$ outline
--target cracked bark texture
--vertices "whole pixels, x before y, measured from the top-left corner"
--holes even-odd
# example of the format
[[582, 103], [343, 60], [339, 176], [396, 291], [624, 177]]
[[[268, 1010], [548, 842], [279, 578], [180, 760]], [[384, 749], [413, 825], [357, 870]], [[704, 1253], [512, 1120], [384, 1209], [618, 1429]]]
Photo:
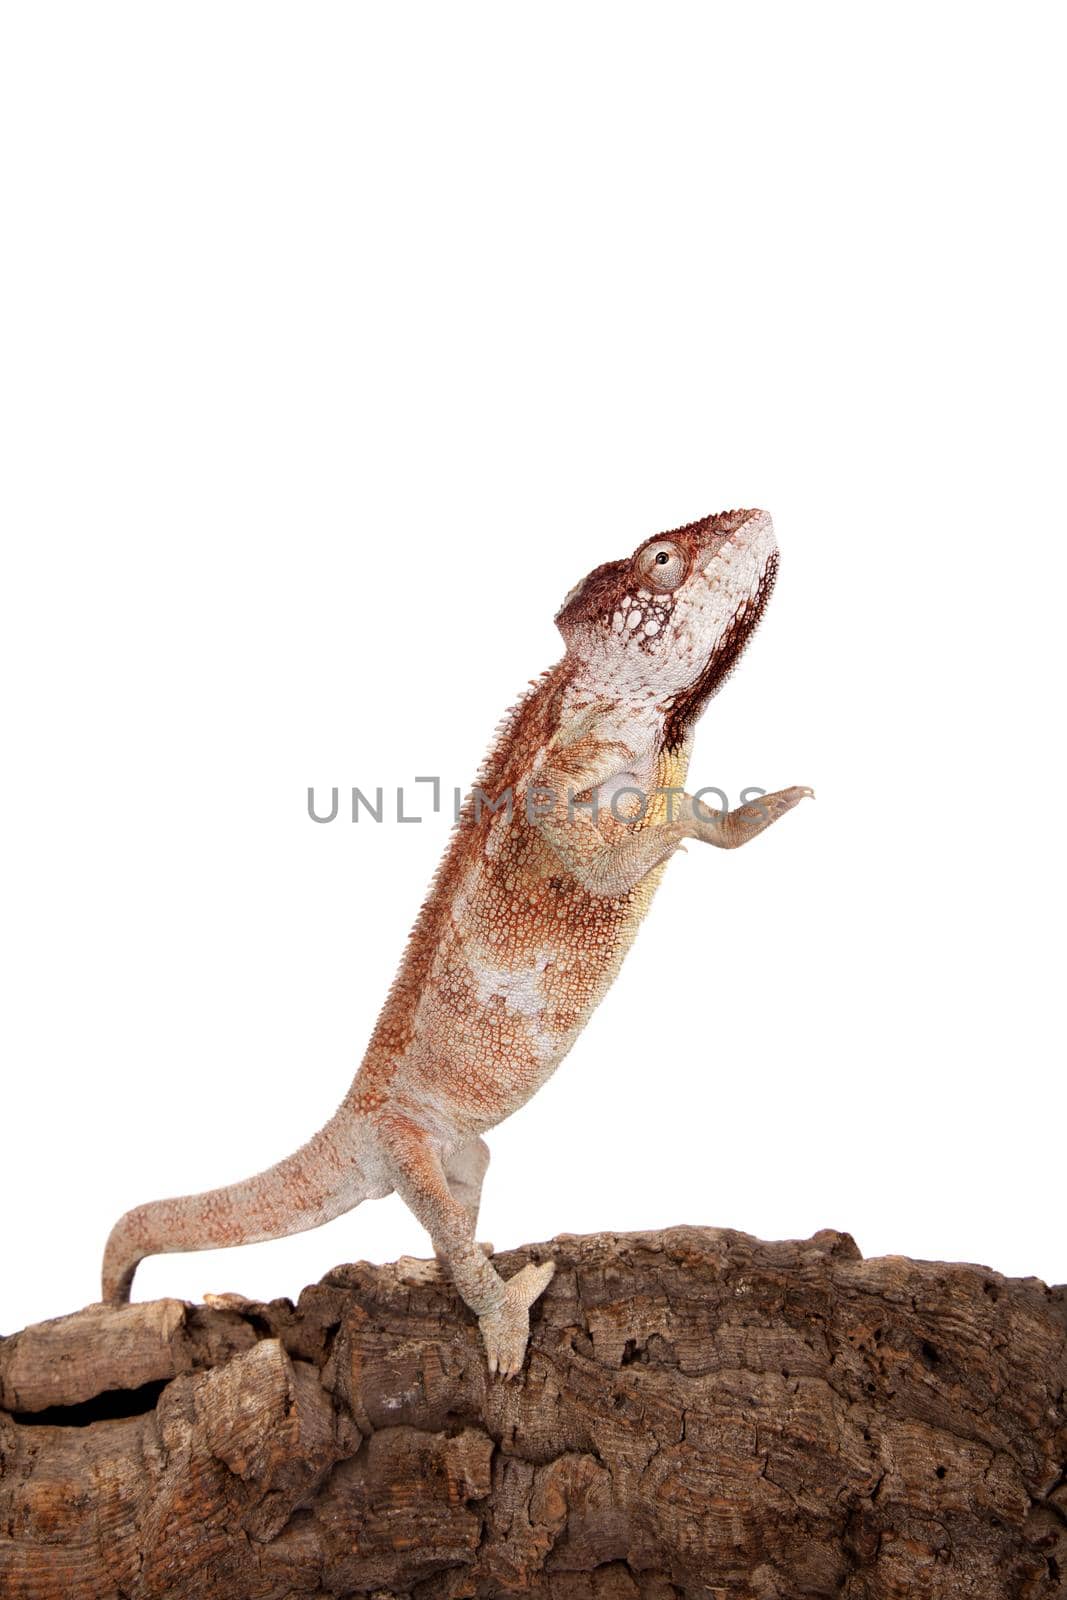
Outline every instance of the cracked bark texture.
[[1067, 1290], [1002, 1277], [982, 1267], [886, 1258], [864, 1261], [849, 1236], [826, 1230], [809, 1241], [765, 1243], [738, 1232], [682, 1227], [658, 1233], [563, 1238], [498, 1257], [504, 1276], [551, 1253], [558, 1274], [534, 1310], [530, 1353], [518, 1383], [489, 1380], [475, 1322], [430, 1262], [342, 1266], [292, 1302], [255, 1303], [225, 1295], [202, 1307], [167, 1300], [118, 1308], [96, 1306], [0, 1341], [0, 1591], [5, 1600], [181, 1600], [288, 1600], [363, 1595], [442, 1600], [536, 1594], [570, 1600], [783, 1600], [811, 1596], [1051, 1600], [1067, 1594]]

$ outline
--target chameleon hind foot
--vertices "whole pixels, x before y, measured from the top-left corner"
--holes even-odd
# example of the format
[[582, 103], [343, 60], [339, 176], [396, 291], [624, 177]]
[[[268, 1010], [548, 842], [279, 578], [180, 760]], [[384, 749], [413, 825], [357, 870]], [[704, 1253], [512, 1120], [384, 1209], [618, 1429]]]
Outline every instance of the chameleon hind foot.
[[504, 1299], [497, 1309], [480, 1317], [479, 1325], [486, 1352], [490, 1376], [497, 1374], [506, 1379], [517, 1377], [522, 1367], [529, 1336], [529, 1308], [543, 1292], [554, 1275], [556, 1265], [551, 1261], [529, 1264], [504, 1285]]
[[[451, 1277], [447, 1263], [447, 1259], [441, 1251], [435, 1249], [435, 1255], [432, 1261], [424, 1263], [430, 1275], [447, 1280]], [[495, 1254], [495, 1248], [492, 1242], [484, 1241], [477, 1241], [475, 1247], [488, 1259]]]
[[[403, 1255], [397, 1258], [395, 1265], [400, 1276], [406, 1281], [428, 1284], [451, 1281], [451, 1272], [444, 1257], [437, 1252], [431, 1259]], [[494, 1252], [494, 1246], [488, 1242], [479, 1242], [474, 1246], [487, 1258], [491, 1258]]]

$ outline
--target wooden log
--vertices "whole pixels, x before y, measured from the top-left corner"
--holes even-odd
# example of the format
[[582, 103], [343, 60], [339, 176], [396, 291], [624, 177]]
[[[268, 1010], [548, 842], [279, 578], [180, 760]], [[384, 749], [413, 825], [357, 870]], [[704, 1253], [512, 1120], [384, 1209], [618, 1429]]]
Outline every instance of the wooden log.
[[569, 1236], [499, 1258], [504, 1276], [551, 1253], [559, 1270], [534, 1312], [530, 1354], [517, 1383], [488, 1378], [475, 1323], [431, 1262], [341, 1266], [292, 1302], [261, 1304], [225, 1295], [202, 1307], [172, 1301], [85, 1310], [0, 1341], [0, 1591], [5, 1600], [284, 1600], [369, 1595], [439, 1600], [536, 1595], [571, 1600], [787, 1600], [834, 1595], [849, 1600], [1050, 1600], [1067, 1595], [1067, 1292], [977, 1267], [889, 1258], [863, 1261], [848, 1235], [826, 1231], [805, 1242], [764, 1243], [741, 1233], [683, 1227], [652, 1234]]

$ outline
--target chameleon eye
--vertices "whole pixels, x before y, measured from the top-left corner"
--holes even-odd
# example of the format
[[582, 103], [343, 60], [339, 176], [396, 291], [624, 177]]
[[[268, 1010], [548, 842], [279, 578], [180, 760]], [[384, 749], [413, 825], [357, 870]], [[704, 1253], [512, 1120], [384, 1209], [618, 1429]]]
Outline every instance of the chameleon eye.
[[651, 588], [663, 591], [671, 591], [677, 588], [686, 576], [687, 562], [680, 549], [668, 541], [659, 541], [642, 549], [637, 558], [636, 567], [641, 581]]

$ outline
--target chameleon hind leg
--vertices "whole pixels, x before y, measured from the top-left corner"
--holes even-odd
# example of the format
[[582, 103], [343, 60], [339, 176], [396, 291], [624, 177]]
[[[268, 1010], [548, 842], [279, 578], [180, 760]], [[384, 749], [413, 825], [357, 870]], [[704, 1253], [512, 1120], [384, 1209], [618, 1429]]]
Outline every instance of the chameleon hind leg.
[[[546, 1287], [555, 1271], [554, 1262], [530, 1263], [508, 1282], [503, 1281], [474, 1239], [475, 1219], [472, 1207], [455, 1193], [438, 1150], [426, 1132], [405, 1117], [390, 1116], [377, 1121], [379, 1151], [388, 1165], [394, 1188], [429, 1233], [439, 1259], [446, 1263], [458, 1293], [478, 1319], [490, 1373], [512, 1379], [521, 1370], [529, 1335], [529, 1309]], [[470, 1176], [466, 1181], [468, 1203], [473, 1189], [476, 1200], [487, 1159], [487, 1152], [477, 1158], [482, 1170], [475, 1183]]]
[[[476, 1232], [483, 1184], [490, 1160], [490, 1150], [484, 1139], [477, 1137], [445, 1154], [442, 1165], [447, 1185], [453, 1195], [468, 1212], [471, 1218], [472, 1229]], [[493, 1255], [492, 1243], [480, 1241], [477, 1246], [488, 1258]]]

